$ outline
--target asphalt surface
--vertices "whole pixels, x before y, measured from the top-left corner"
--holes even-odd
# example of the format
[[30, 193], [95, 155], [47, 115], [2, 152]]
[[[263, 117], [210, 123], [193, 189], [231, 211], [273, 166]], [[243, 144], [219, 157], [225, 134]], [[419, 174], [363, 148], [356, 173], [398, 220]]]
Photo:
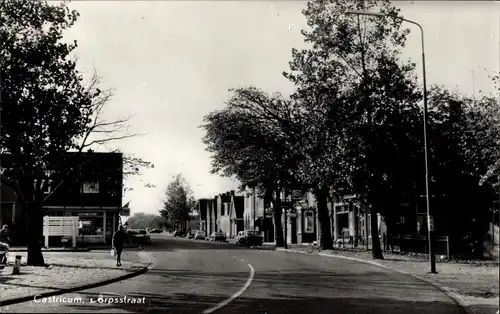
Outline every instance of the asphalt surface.
[[[93, 289], [60, 296], [59, 302], [39, 302], [32, 301], [0, 308], [0, 312], [31, 312], [42, 313], [49, 312], [72, 313], [80, 312], [131, 313], [240, 313], [400, 313], [408, 314], [421, 313], [464, 314], [463, 310], [442, 292], [411, 277], [373, 266], [341, 259], [238, 247], [234, 244], [225, 244], [174, 238], [160, 235], [152, 238], [153, 243], [145, 248], [157, 259], [154, 268], [147, 273], [131, 279]], [[99, 296], [115, 298], [127, 296], [145, 304], [122, 303], [116, 304], [104, 304], [99, 302], [115, 302], [121, 299], [99, 299]], [[70, 298], [81, 298], [83, 303], [68, 302]]]

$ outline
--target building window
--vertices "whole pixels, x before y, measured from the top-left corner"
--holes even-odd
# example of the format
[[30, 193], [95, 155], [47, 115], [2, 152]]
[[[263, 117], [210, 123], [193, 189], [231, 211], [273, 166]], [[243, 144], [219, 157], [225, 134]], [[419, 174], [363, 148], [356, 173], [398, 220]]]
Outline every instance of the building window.
[[304, 232], [307, 233], [314, 233], [314, 212], [312, 211], [306, 211], [304, 214]]
[[[52, 180], [50, 179], [41, 179], [40, 187], [41, 191], [45, 194], [50, 194], [52, 191]], [[34, 180], [34, 187], [36, 190], [37, 184], [37, 180]]]
[[86, 194], [98, 194], [99, 192], [99, 183], [97, 182], [85, 182], [83, 185], [83, 193]]
[[91, 235], [103, 235], [104, 230], [104, 218], [102, 213], [87, 213], [79, 215], [79, 232], [78, 232], [80, 236]]

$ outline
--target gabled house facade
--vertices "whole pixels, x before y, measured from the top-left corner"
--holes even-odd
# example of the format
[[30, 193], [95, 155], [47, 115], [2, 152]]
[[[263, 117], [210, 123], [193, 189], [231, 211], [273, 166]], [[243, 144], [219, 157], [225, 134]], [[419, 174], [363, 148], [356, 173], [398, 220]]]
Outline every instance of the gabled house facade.
[[263, 231], [263, 222], [265, 210], [265, 203], [263, 198], [258, 196], [255, 190], [246, 189], [243, 195], [244, 197], [244, 211], [243, 215], [244, 221], [244, 230], [252, 230]]
[[243, 216], [244, 212], [244, 203], [245, 199], [244, 196], [237, 196], [232, 193], [231, 200], [229, 210], [230, 210], [229, 217], [230, 227], [230, 231], [229, 238], [235, 238], [239, 231], [244, 231], [244, 220]]
[[217, 223], [217, 213], [216, 209], [217, 207], [217, 203], [216, 198], [210, 198], [208, 202], [207, 207], [208, 215], [207, 232], [210, 236], [213, 232], [219, 231], [217, 229], [216, 221]]
[[[117, 230], [120, 211], [122, 207], [123, 175], [123, 158], [121, 153], [101, 153], [97, 152], [81, 153], [69, 152], [62, 155], [55, 157], [50, 168], [45, 170], [46, 176], [43, 192], [47, 197], [41, 209], [44, 216], [78, 216], [79, 220], [77, 243], [110, 243], [113, 232]], [[2, 206], [0, 210], [0, 217], [6, 217], [11, 218], [11, 222], [13, 234], [18, 234], [14, 241], [20, 244], [25, 242], [21, 235], [25, 234], [27, 226], [26, 214], [20, 206], [16, 206], [17, 198], [10, 188], [4, 185], [0, 185], [2, 192]], [[8, 169], [8, 159], [2, 158], [2, 166]], [[7, 202], [13, 202], [13, 207], [7, 208]], [[7, 216], [9, 209], [12, 214]]]
[[235, 195], [235, 190], [220, 194], [216, 196], [216, 231], [225, 233], [227, 237], [230, 237], [231, 230], [230, 221], [230, 217], [229, 219], [230, 212], [231, 196]]
[[209, 212], [208, 208], [210, 200], [211, 199], [199, 199], [198, 204], [199, 222], [199, 226], [200, 230], [207, 232], [208, 232], [208, 220]]

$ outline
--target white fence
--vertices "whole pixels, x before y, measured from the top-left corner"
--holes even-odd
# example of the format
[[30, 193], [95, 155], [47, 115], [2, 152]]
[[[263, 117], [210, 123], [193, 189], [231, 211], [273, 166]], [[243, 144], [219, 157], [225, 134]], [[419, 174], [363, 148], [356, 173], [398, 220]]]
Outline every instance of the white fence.
[[48, 247], [49, 243], [49, 237], [53, 236], [72, 237], [72, 246], [76, 248], [76, 239], [78, 227], [78, 223], [79, 217], [71, 217], [45, 216], [44, 219], [43, 230], [43, 234], [45, 238], [45, 247], [49, 248]]

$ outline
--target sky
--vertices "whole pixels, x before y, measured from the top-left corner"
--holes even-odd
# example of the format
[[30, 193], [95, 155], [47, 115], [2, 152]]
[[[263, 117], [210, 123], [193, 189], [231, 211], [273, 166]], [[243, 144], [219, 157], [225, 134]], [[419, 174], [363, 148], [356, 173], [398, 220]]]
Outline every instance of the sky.
[[[201, 140], [205, 132], [199, 128], [204, 115], [214, 110], [222, 109], [230, 94], [227, 89], [252, 85], [269, 92], [291, 93], [294, 87], [282, 75], [291, 59], [291, 49], [305, 47], [300, 30], [308, 27], [301, 11], [307, 6], [305, 1], [247, 1], [74, 1], [69, 7], [80, 12], [80, 17], [75, 26], [66, 33], [65, 38], [78, 41], [79, 46], [75, 52], [79, 67], [88, 78], [95, 68], [102, 79], [102, 88], [114, 88], [115, 96], [106, 106], [104, 116], [108, 120], [130, 116], [130, 132], [145, 134], [137, 137], [111, 143], [105, 149], [117, 149], [152, 162], [156, 168], [145, 171], [140, 177], [127, 180], [126, 184], [135, 190], [124, 194], [124, 204], [130, 201], [131, 213], [143, 212], [156, 214], [161, 207], [165, 189], [175, 174], [181, 173], [190, 184], [196, 198], [207, 197], [233, 189], [237, 190], [238, 182], [210, 174], [210, 156]], [[394, 4], [400, 8], [405, 18], [419, 22], [425, 30], [427, 84], [437, 84], [466, 93], [494, 92], [488, 75], [499, 69], [500, 17], [500, 5], [492, 2], [430, 1], [399, 1]], [[421, 80], [421, 46], [420, 35], [416, 27], [408, 25], [411, 30], [403, 56], [417, 63], [418, 75]], [[144, 188], [144, 182], [154, 184], [157, 188]]]

